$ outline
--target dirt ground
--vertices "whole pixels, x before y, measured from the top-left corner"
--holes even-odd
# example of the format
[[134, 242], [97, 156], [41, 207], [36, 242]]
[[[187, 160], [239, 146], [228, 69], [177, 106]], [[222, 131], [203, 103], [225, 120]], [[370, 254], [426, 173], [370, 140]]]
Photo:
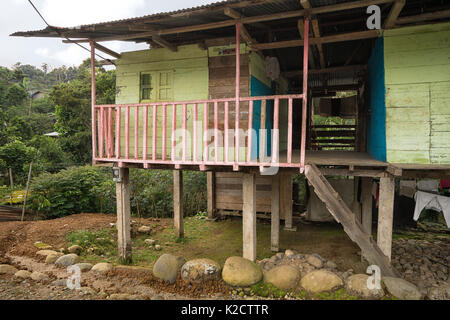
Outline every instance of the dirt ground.
[[[162, 254], [167, 253], [182, 256], [187, 260], [198, 258], [210, 258], [222, 265], [229, 256], [242, 256], [242, 220], [236, 217], [215, 221], [209, 221], [197, 216], [185, 218], [185, 237], [179, 240], [174, 236], [173, 219], [146, 219], [132, 218], [133, 263], [127, 266], [121, 265], [117, 252], [117, 232], [114, 227], [116, 220], [114, 215], [84, 213], [53, 220], [16, 222], [0, 222], [0, 264], [7, 263], [21, 269], [43, 272], [49, 276], [48, 282], [39, 283], [29, 280], [18, 281], [12, 277], [0, 276], [0, 299], [104, 299], [114, 294], [129, 294], [145, 299], [229, 299], [232, 289], [221, 280], [198, 284], [183, 281], [179, 278], [174, 284], [164, 283], [153, 277], [151, 272], [153, 265]], [[368, 264], [361, 261], [360, 250], [347, 236], [340, 225], [333, 223], [311, 223], [301, 220], [296, 222], [297, 232], [280, 230], [280, 251], [291, 249], [303, 254], [318, 254], [327, 260], [333, 261], [337, 266], [338, 271], [344, 272], [350, 269], [355, 273], [365, 273]], [[67, 280], [67, 270], [43, 263], [43, 258], [36, 255], [37, 249], [33, 243], [40, 241], [50, 245], [56, 250], [69, 247], [73, 242], [74, 234], [79, 236], [87, 233], [95, 238], [100, 234], [109, 238], [111, 251], [100, 254], [81, 253], [81, 262], [109, 262], [117, 267], [105, 276], [95, 275], [90, 272], [82, 274], [82, 286], [93, 288], [96, 294], [86, 294], [71, 291], [64, 285], [55, 285], [55, 280]], [[270, 249], [270, 220], [257, 220], [257, 260], [269, 258], [274, 254]], [[146, 244], [144, 240], [149, 238], [154, 239], [162, 248], [158, 251]], [[141, 234], [136, 231], [142, 225], [151, 226], [151, 234]]]

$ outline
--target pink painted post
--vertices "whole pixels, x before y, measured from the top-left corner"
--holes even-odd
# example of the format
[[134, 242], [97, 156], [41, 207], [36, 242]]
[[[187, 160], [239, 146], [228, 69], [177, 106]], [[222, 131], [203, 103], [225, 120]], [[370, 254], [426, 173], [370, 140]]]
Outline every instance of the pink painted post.
[[129, 159], [129, 140], [130, 136], [129, 129], [130, 123], [129, 125], [130, 111], [130, 107], [128, 106], [126, 106], [125, 121], [125, 158], [128, 159]]
[[275, 98], [274, 102], [273, 129], [273, 139], [272, 158], [272, 163], [278, 163], [279, 155], [279, 99]]
[[236, 46], [235, 50], [236, 56], [236, 72], [235, 95], [235, 159], [234, 170], [238, 171], [239, 153], [239, 131], [240, 109], [240, 32], [241, 24], [240, 22], [236, 24]]
[[204, 105], [204, 109], [203, 112], [204, 116], [203, 127], [204, 132], [203, 135], [203, 162], [209, 161], [208, 160], [208, 105], [205, 101]]
[[183, 115], [182, 124], [183, 128], [182, 139], [182, 159], [184, 163], [186, 161], [187, 147], [187, 136], [186, 138], [187, 132], [187, 103], [183, 104]]
[[96, 125], [95, 116], [96, 94], [96, 90], [95, 67], [95, 52], [94, 41], [90, 40], [91, 54], [91, 115], [92, 137], [92, 158], [93, 164], [95, 164], [96, 152]]
[[157, 105], [153, 105], [153, 116], [152, 139], [152, 160], [155, 161], [157, 157], [157, 108], [158, 106]]
[[149, 107], [145, 106], [143, 108], [143, 160], [147, 160], [147, 156], [148, 150], [147, 152], [148, 126], [148, 108]]
[[292, 163], [292, 129], [293, 113], [293, 99], [291, 98], [289, 98], [288, 103], [288, 131], [287, 150], [287, 163], [290, 164]]
[[172, 161], [175, 161], [176, 159], [175, 151], [176, 143], [176, 104], [173, 104], [172, 107], [173, 112], [172, 119], [172, 152], [171, 157]]
[[197, 138], [198, 140], [197, 134], [197, 130], [198, 112], [198, 105], [196, 102], [194, 105], [194, 110], [193, 129], [193, 161], [197, 161], [198, 156], [197, 153], [198, 152], [197, 147], [197, 142], [198, 144]]
[[139, 130], [139, 107], [136, 106], [135, 109], [134, 116], [135, 114], [134, 133], [134, 140], [135, 138], [134, 145], [134, 158], [137, 159], [139, 158], [139, 153], [138, 149], [139, 137], [138, 138]]
[[228, 163], [229, 161], [229, 116], [229, 103], [230, 102], [226, 101], [224, 107], [224, 129], [225, 135], [224, 139], [225, 157], [225, 163]]
[[219, 140], [218, 117], [218, 103], [216, 100], [214, 103], [214, 145], [215, 163], [219, 162], [218, 161], [218, 146]]
[[110, 158], [111, 158], [112, 148], [112, 108], [108, 108], [107, 111], [107, 118], [108, 116], [107, 123], [107, 157]]
[[162, 123], [163, 128], [162, 145], [162, 160], [166, 161], [166, 156], [167, 150], [166, 146], [167, 130], [167, 106], [165, 103], [163, 106], [163, 125]]
[[302, 115], [302, 122], [301, 143], [300, 166], [300, 173], [304, 173], [305, 159], [306, 137], [306, 127], [307, 107], [308, 73], [308, 62], [309, 40], [309, 18], [306, 18], [304, 22], [304, 44], [303, 49], [304, 47], [303, 58], [303, 92]]
[[117, 106], [116, 111], [115, 118], [116, 116], [116, 132], [115, 130], [116, 136], [115, 146], [116, 150], [116, 159], [120, 159], [121, 147], [121, 140], [120, 142], [121, 136], [121, 107], [119, 106]]
[[254, 101], [250, 101], [249, 104], [249, 110], [248, 129], [248, 138], [247, 157], [247, 162], [250, 162], [251, 160], [252, 143], [253, 123], [252, 125], [253, 119], [253, 111]]
[[98, 147], [97, 145], [98, 150], [98, 154], [101, 159], [103, 157], [102, 142], [103, 144], [102, 138], [102, 134], [103, 130], [102, 126], [102, 122], [101, 107], [100, 109], [96, 109], [97, 126], [98, 142]]

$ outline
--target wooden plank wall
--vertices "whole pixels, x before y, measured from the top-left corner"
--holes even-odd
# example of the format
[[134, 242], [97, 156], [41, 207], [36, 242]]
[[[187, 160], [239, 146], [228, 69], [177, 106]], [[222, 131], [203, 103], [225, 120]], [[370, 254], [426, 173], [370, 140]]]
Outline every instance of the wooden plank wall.
[[386, 129], [387, 161], [395, 163], [450, 163], [450, 22], [445, 23], [433, 24], [390, 30], [385, 32], [384, 43], [386, 95]]
[[[242, 182], [243, 173], [235, 172], [215, 172], [215, 190], [216, 210], [237, 210], [241, 211], [243, 204]], [[256, 208], [257, 212], [271, 212], [271, 186], [272, 176], [257, 176], [256, 178]]]

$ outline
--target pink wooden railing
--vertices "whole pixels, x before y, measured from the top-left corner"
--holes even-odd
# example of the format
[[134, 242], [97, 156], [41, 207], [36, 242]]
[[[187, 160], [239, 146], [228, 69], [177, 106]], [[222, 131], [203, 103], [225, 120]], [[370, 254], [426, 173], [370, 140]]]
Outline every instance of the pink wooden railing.
[[[117, 162], [123, 166], [127, 163], [139, 163], [146, 167], [152, 164], [174, 165], [178, 168], [183, 165], [199, 165], [201, 170], [205, 170], [205, 166], [233, 166], [234, 170], [238, 170], [239, 166], [282, 167], [293, 167], [304, 168], [304, 153], [299, 149], [297, 155], [292, 151], [293, 131], [293, 100], [303, 100], [303, 94], [287, 95], [248, 97], [239, 98], [239, 114], [236, 110], [236, 98], [231, 98], [174, 102], [112, 105], [96, 105], [94, 118], [96, 145], [94, 149], [94, 161]], [[270, 159], [252, 154], [255, 135], [253, 131], [254, 105], [259, 100], [262, 106], [273, 100], [273, 127], [268, 129], [272, 134]], [[287, 132], [285, 137], [287, 142], [286, 150], [280, 150], [280, 137], [279, 132], [280, 126], [287, 126]], [[284, 101], [287, 115], [287, 123], [280, 123], [280, 105]], [[219, 112], [223, 110], [223, 127], [219, 127]], [[134, 139], [134, 146], [133, 155], [130, 155], [130, 138]], [[177, 133], [181, 128], [181, 143], [177, 143]], [[229, 148], [235, 150], [234, 159], [230, 159]], [[202, 139], [203, 153], [199, 152], [199, 139]], [[241, 147], [246, 147], [246, 155], [240, 155]], [[247, 131], [245, 138], [240, 137], [239, 131]], [[239, 128], [246, 119], [249, 127]], [[208, 156], [213, 143], [214, 156]], [[181, 157], [176, 156], [176, 149], [181, 149]], [[171, 145], [167, 146], [167, 137], [171, 137]], [[244, 105], [248, 110], [248, 117], [245, 116]], [[167, 114], [168, 107], [172, 109], [171, 116]], [[230, 113], [234, 110], [234, 119], [230, 119]], [[199, 137], [199, 129], [202, 129], [203, 137]], [[212, 121], [209, 120], [210, 110], [213, 115]], [[203, 107], [203, 113], [199, 115], [199, 109]], [[151, 143], [147, 138], [151, 131]], [[303, 133], [303, 129], [299, 128], [300, 137]], [[134, 117], [134, 123], [130, 119], [131, 113]], [[188, 115], [188, 106], [193, 109]], [[149, 112], [153, 113], [149, 122]], [[177, 116], [182, 118], [177, 123]], [[188, 135], [193, 135], [189, 142]], [[235, 138], [230, 142], [230, 136]], [[188, 122], [191, 126], [189, 131]]]
[[[174, 165], [176, 169], [183, 165], [199, 165], [201, 170], [205, 170], [207, 166], [233, 166], [233, 170], [238, 170], [239, 166], [280, 167], [298, 167], [303, 174], [305, 162], [306, 130], [308, 79], [309, 20], [306, 16], [304, 25], [303, 64], [303, 93], [296, 95], [283, 95], [259, 97], [240, 97], [240, 36], [241, 22], [236, 23], [236, 92], [233, 98], [175, 102], [138, 104], [108, 105], [95, 105], [96, 96], [95, 65], [95, 48], [94, 41], [90, 41], [91, 50], [92, 112], [92, 140], [93, 162], [114, 162], [121, 166], [131, 163], [142, 163], [144, 168], [152, 164]], [[280, 152], [279, 134], [273, 135], [272, 144], [272, 156], [269, 162], [265, 157], [252, 158], [253, 135], [252, 130], [254, 101], [266, 102], [271, 99], [274, 103], [273, 124], [273, 131], [278, 133], [280, 127], [280, 101], [287, 100], [287, 124], [282, 123], [281, 126], [287, 125], [287, 145], [284, 158]], [[298, 156], [292, 151], [293, 133], [293, 103], [294, 99], [302, 99], [300, 135], [301, 139]], [[209, 123], [208, 118], [210, 105], [213, 105], [214, 121], [213, 135], [214, 139], [214, 156], [212, 160], [208, 155], [209, 147], [208, 141]], [[182, 116], [181, 121], [182, 136], [181, 149], [181, 159], [176, 157], [176, 149], [177, 116], [180, 112]], [[243, 161], [240, 157], [240, 129], [247, 129], [247, 151]], [[134, 157], [130, 158], [130, 111], [132, 107], [134, 111]], [[188, 141], [188, 116], [187, 105], [193, 105], [193, 144]], [[248, 103], [248, 128], [239, 128], [241, 121], [241, 107]], [[203, 154], [198, 153], [198, 126], [201, 122], [203, 126]], [[219, 130], [219, 110], [223, 105], [224, 111], [224, 131]], [[234, 159], [230, 160], [229, 153], [230, 142], [229, 137], [230, 131], [233, 135]], [[161, 138], [161, 152], [158, 156], [158, 125], [162, 125]], [[152, 129], [152, 149], [149, 158], [148, 145], [148, 131]], [[170, 159], [167, 158], [167, 130], [171, 136]], [[229, 110], [235, 110], [234, 128], [230, 127]], [[224, 133], [224, 156], [219, 159], [219, 147]], [[199, 119], [198, 107], [203, 106], [203, 118]], [[122, 114], [124, 114], [124, 137], [122, 140]], [[172, 110], [172, 118], [168, 119], [167, 110], [170, 106]], [[148, 111], [152, 112], [152, 124], [148, 123]], [[162, 108], [162, 120], [158, 115], [158, 108]], [[192, 156], [188, 153], [188, 149], [192, 144], [193, 150]], [[120, 143], [124, 143], [124, 155], [121, 154], [122, 147]], [[171, 128], [167, 128], [167, 120], [171, 121]], [[142, 152], [139, 152], [139, 143], [142, 143]], [[143, 131], [141, 136], [138, 128], [142, 126]]]

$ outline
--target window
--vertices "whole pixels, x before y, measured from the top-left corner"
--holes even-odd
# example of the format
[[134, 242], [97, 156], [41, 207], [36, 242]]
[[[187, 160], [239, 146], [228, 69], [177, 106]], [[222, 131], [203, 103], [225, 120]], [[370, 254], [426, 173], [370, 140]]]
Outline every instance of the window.
[[159, 71], [157, 72], [145, 73], [141, 73], [140, 86], [140, 101], [171, 101], [173, 98], [173, 94], [172, 90], [173, 84], [173, 71]]

